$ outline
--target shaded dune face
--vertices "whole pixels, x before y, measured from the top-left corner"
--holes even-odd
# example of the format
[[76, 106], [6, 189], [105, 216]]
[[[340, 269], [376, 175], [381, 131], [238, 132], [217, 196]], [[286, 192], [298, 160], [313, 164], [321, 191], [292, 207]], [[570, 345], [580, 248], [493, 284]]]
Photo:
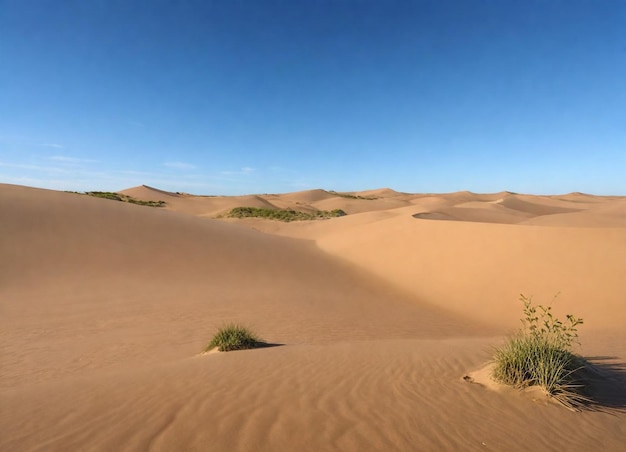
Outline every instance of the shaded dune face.
[[[246, 227], [157, 209], [72, 194], [4, 186], [1, 192], [5, 220], [0, 227], [2, 236], [12, 238], [2, 242], [3, 269], [1, 290], [4, 327], [12, 334], [4, 344], [15, 365], [6, 371], [11, 382], [35, 380], [41, 371], [44, 379], [67, 373], [67, 367], [79, 367], [81, 355], [90, 368], [107, 368], [125, 360], [130, 364], [159, 361], [162, 352], [169, 358], [191, 356], [204, 347], [208, 331], [228, 321], [249, 322], [271, 341], [283, 343], [327, 343], [337, 341], [408, 337], [442, 337], [477, 334], [482, 329], [438, 307], [419, 302], [375, 276], [367, 275], [352, 265], [326, 255], [311, 242], [263, 234]], [[47, 356], [46, 342], [65, 347], [64, 358]], [[42, 344], [36, 347], [32, 337], [18, 333], [33, 328]], [[33, 350], [28, 358], [19, 354], [24, 346]], [[83, 339], [75, 344], [75, 334]]]
[[[626, 248], [624, 199], [574, 194], [546, 198], [503, 192], [485, 195], [469, 193], [414, 195], [386, 189], [338, 194], [318, 189], [290, 194], [208, 197], [166, 192], [144, 186], [124, 191], [137, 199], [166, 201], [166, 208], [152, 208], [73, 194], [0, 184], [0, 450], [360, 450], [519, 450], [521, 437], [525, 448], [543, 450], [587, 450], [601, 443], [606, 450], [619, 450], [626, 441], [623, 384], [626, 378], [620, 371], [626, 361], [624, 259]], [[519, 291], [546, 303], [560, 290], [554, 311], [583, 317], [582, 353], [609, 361], [604, 369], [614, 382], [603, 387], [607, 405], [618, 411], [573, 413], [515, 391], [496, 393], [463, 381], [462, 375], [485, 364], [494, 345], [520, 324]], [[245, 202], [272, 208], [346, 208], [350, 215], [328, 220], [287, 223], [255, 219], [220, 221], [208, 218]], [[249, 325], [262, 339], [280, 346], [248, 351], [199, 355], [218, 327], [233, 321]]]

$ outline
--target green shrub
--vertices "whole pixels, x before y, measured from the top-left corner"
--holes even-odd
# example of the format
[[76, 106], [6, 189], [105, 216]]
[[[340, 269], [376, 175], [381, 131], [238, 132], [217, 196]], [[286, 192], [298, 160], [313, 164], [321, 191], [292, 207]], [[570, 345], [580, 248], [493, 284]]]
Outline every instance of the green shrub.
[[368, 197], [347, 193], [343, 193], [337, 192], [333, 190], [329, 190], [328, 193], [332, 194], [332, 195], [344, 198], [352, 199], [367, 200], [375, 200], [380, 198], [374, 197]]
[[585, 360], [572, 352], [572, 345], [578, 342], [577, 326], [583, 323], [582, 319], [567, 314], [565, 323], [553, 316], [550, 306], [546, 307], [540, 305], [534, 306], [531, 299], [521, 295], [521, 300], [524, 305], [523, 329], [509, 339], [505, 345], [495, 350], [494, 358], [495, 364], [492, 376], [496, 381], [519, 388], [534, 386], [541, 387], [545, 392], [570, 409], [577, 410], [589, 400], [580, 393], [583, 386], [577, 379], [577, 372], [587, 365]]
[[134, 204], [147, 206], [154, 207], [163, 207], [166, 205], [165, 201], [160, 200], [158, 201], [148, 201], [136, 199], [128, 195], [121, 194], [112, 192], [89, 191], [91, 192], [85, 192], [87, 195], [100, 198], [107, 199]]
[[335, 209], [331, 211], [317, 211], [313, 213], [302, 212], [289, 209], [274, 209], [250, 207], [235, 207], [228, 212], [225, 216], [231, 218], [252, 218], [252, 217], [269, 219], [287, 222], [321, 219], [344, 216], [347, 214], [342, 209]]
[[220, 328], [207, 346], [204, 351], [207, 352], [215, 348], [222, 352], [254, 348], [261, 344], [260, 339], [248, 329], [238, 324], [229, 324]]
[[85, 194], [95, 197], [113, 200], [119, 201], [123, 201], [123, 200], [122, 196], [116, 193], [112, 192], [110, 192], [90, 191]]

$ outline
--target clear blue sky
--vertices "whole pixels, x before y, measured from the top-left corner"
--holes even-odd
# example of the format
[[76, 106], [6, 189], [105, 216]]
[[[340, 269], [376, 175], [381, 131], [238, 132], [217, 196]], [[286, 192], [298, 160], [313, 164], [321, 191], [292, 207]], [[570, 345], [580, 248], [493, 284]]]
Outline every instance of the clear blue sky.
[[626, 195], [626, 0], [441, 0], [425, 1], [339, 0], [84, 0], [0, 0], [0, 182], [67, 190], [118, 190], [141, 184], [200, 194], [274, 193], [317, 188], [344, 191], [386, 187], [409, 192], [446, 192], [466, 189], [477, 192], [511, 191], [550, 194], [574, 191]]

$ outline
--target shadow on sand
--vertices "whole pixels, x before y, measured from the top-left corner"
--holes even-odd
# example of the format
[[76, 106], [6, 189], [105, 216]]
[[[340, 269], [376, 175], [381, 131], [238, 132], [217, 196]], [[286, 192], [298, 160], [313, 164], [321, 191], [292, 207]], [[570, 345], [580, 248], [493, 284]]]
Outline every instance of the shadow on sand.
[[260, 342], [255, 342], [253, 349], [262, 348], [267, 348], [284, 346], [286, 344], [278, 343], [272, 343], [262, 342], [258, 341]]
[[586, 381], [585, 390], [585, 395], [592, 401], [585, 407], [591, 411], [614, 412], [626, 412], [626, 363], [621, 358], [608, 356], [592, 356], [586, 358], [589, 365], [581, 371], [581, 376]]

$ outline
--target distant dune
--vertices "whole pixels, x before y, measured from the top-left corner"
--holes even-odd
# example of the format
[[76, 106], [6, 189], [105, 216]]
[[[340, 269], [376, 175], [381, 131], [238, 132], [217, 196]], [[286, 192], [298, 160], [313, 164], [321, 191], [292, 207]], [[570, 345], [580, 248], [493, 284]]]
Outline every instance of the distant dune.
[[626, 197], [595, 196], [581, 193], [551, 196], [538, 196], [518, 194], [506, 191], [490, 194], [478, 194], [467, 191], [444, 194], [417, 194], [401, 193], [388, 188], [356, 192], [338, 193], [319, 189], [281, 194], [268, 194], [237, 196], [195, 196], [190, 194], [172, 193], [144, 185], [127, 189], [120, 192], [138, 199], [153, 201], [165, 201], [169, 210], [200, 216], [217, 217], [236, 207], [251, 207], [275, 209], [291, 209], [309, 212], [324, 210], [341, 209], [351, 214], [393, 209], [413, 205], [426, 207], [420, 211], [413, 212], [416, 218], [429, 219], [440, 219], [488, 223], [515, 224], [519, 223], [565, 227], [626, 227]]
[[[84, 195], [0, 184], [0, 450], [259, 450], [346, 451], [391, 450], [590, 450], [622, 450], [626, 440], [626, 211], [626, 197], [600, 197], [579, 193], [550, 196], [498, 193], [408, 194], [388, 189], [340, 193], [323, 190], [227, 197], [171, 193], [143, 185], [120, 192], [145, 201], [165, 201], [163, 208], [134, 205]], [[463, 376], [488, 362], [491, 348], [520, 325], [520, 291], [547, 305], [556, 293], [555, 313], [583, 316], [580, 354], [595, 358], [602, 373], [601, 410], [575, 413], [515, 390], [497, 392], [463, 381]], [[248, 324], [264, 339], [280, 346], [256, 350], [200, 355], [215, 329], [232, 321]], [[313, 211], [341, 209], [349, 214], [338, 218], [287, 223], [258, 219], [214, 219], [236, 206]]]
[[120, 193], [139, 199], [150, 201], [157, 201], [161, 200], [166, 201], [173, 198], [180, 198], [185, 196], [180, 193], [175, 193], [169, 192], [148, 186], [144, 185], [134, 187], [120, 191]]

